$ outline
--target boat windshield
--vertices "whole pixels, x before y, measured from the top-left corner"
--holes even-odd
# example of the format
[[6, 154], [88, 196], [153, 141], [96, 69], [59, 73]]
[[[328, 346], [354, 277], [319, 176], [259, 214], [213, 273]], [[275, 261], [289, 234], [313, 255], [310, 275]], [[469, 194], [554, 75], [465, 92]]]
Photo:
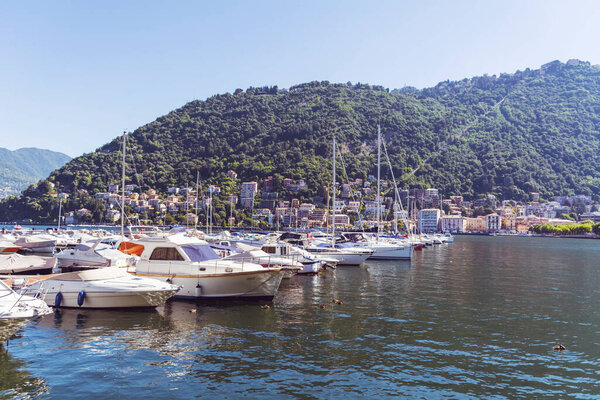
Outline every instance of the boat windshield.
[[192, 262], [197, 262], [221, 259], [212, 248], [207, 244], [199, 244], [197, 245], [185, 245], [181, 247]]

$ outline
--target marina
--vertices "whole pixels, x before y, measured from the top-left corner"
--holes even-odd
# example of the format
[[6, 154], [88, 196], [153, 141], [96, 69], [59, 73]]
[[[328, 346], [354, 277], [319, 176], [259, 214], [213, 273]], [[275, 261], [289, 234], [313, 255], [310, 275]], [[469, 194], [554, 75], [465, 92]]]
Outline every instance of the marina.
[[275, 2], [59, 2], [2, 2], [0, 27], [3, 81], [0, 120], [0, 400], [49, 399], [433, 399], [600, 399], [600, 54], [597, 49], [599, 7], [591, 1], [414, 2]]
[[[172, 398], [206, 397], [291, 398], [344, 397], [513, 398], [592, 398], [600, 394], [597, 384], [598, 357], [597, 328], [600, 322], [597, 261], [600, 250], [595, 241], [573, 239], [460, 236], [453, 243], [428, 247], [416, 253], [411, 261], [368, 261], [361, 267], [339, 268], [310, 276], [298, 275], [282, 283], [272, 303], [170, 301], [152, 311], [60, 309], [25, 326], [4, 347], [0, 361], [2, 375], [0, 397], [13, 397], [40, 394], [48, 398], [109, 396], [134, 397], [144, 394]], [[556, 344], [564, 344], [566, 351], [553, 351]]]

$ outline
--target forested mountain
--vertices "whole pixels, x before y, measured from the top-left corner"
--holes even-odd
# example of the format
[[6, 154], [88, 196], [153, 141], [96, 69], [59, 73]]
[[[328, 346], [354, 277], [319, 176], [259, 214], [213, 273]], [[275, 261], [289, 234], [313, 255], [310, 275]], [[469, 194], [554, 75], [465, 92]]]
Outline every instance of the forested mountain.
[[41, 179], [46, 178], [50, 172], [62, 166], [70, 160], [70, 157], [62, 153], [35, 148], [23, 148], [13, 151], [4, 148], [0, 148], [0, 189], [0, 198], [5, 194], [18, 194], [22, 190]]
[[[600, 195], [600, 68], [581, 62], [562, 63], [555, 61], [533, 70], [440, 83], [435, 87], [419, 90], [410, 87], [390, 91], [380, 86], [310, 82], [282, 90], [275, 87], [252, 88], [214, 96], [204, 101], [194, 101], [135, 130], [128, 138], [128, 148], [133, 155], [128, 164], [128, 181], [164, 191], [167, 187], [192, 185], [199, 169], [202, 181], [224, 185], [226, 191], [233, 190], [233, 183], [224, 176], [229, 169], [236, 171], [240, 180], [257, 180], [272, 175], [305, 180], [309, 188], [306, 197], [319, 192], [330, 180], [331, 137], [336, 134], [349, 178], [363, 178], [375, 172], [377, 123], [381, 128], [394, 171], [402, 187], [431, 186], [440, 188], [445, 196], [461, 194], [470, 199], [486, 192], [517, 200], [525, 199], [530, 191], [539, 192], [542, 197], [576, 193]], [[107, 184], [119, 182], [121, 138], [117, 138], [96, 151], [76, 158], [49, 176], [48, 180], [65, 192], [87, 189], [90, 193], [106, 190]], [[14, 215], [20, 204], [30, 203], [42, 193], [33, 186], [26, 193], [25, 199], [6, 201], [0, 207], [0, 219]]]

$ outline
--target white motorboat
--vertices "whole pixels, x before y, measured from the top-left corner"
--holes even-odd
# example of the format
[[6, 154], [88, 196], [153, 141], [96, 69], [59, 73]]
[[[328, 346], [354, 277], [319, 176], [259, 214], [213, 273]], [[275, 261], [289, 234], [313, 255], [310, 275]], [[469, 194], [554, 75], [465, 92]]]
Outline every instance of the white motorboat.
[[93, 242], [79, 244], [72, 248], [66, 248], [62, 250], [54, 255], [60, 262], [60, 266], [64, 268], [69, 267], [85, 266], [100, 267], [112, 266], [121, 267], [128, 267], [134, 265], [138, 258], [132, 255], [127, 255], [107, 244], [102, 243], [100, 239]]
[[337, 260], [338, 265], [361, 265], [373, 254], [373, 250], [366, 248], [356, 248], [344, 243], [337, 244], [333, 247], [327, 243], [320, 243], [322, 244], [312, 245], [305, 248], [309, 253]]
[[0, 254], [5, 254], [16, 253], [20, 248], [21, 247], [16, 245], [12, 242], [7, 240], [0, 239]]
[[176, 286], [160, 280], [134, 276], [130, 274], [124, 269], [116, 267], [105, 268], [65, 273], [42, 277], [34, 282], [26, 285], [21, 291], [22, 294], [41, 293], [43, 299], [48, 305], [56, 307], [91, 308], [128, 308], [155, 307], [161, 305], [180, 289]]
[[373, 252], [369, 259], [385, 260], [411, 260], [413, 252], [413, 247], [409, 242], [401, 243], [382, 238], [378, 241], [366, 237], [361, 233], [356, 233], [352, 232], [342, 234], [342, 238], [347, 241], [343, 243], [348, 243], [354, 246], [362, 248], [367, 248], [373, 250]]
[[182, 288], [174, 297], [181, 298], [189, 298], [216, 299], [220, 298], [265, 299], [272, 299], [280, 285], [283, 275], [281, 268], [264, 267], [256, 263], [223, 259], [204, 241], [179, 234], [160, 238], [145, 238], [135, 241], [136, 245], [141, 246], [141, 257], [136, 265], [134, 273], [138, 276], [145, 276], [171, 282]]
[[454, 236], [451, 235], [451, 233], [445, 233], [444, 236], [446, 238], [446, 242], [449, 243], [453, 243], [454, 241]]
[[33, 255], [24, 256], [19, 254], [2, 254], [0, 257], [0, 274], [5, 275], [26, 275], [49, 274], [54, 273], [57, 263], [57, 259], [50, 257], [44, 257]]
[[447, 240], [448, 239], [444, 236], [439, 234], [434, 234], [432, 237], [433, 244], [442, 244], [446, 242]]
[[14, 243], [18, 246], [22, 248], [23, 250], [40, 253], [53, 253], [56, 243], [57, 239], [51, 235], [45, 234], [31, 234], [29, 235], [24, 235], [17, 238]]
[[40, 316], [52, 313], [52, 309], [43, 301], [34, 297], [21, 295], [13, 291], [11, 287], [0, 279], [0, 343], [4, 342], [31, 319]]
[[283, 257], [288, 257], [297, 259], [304, 266], [297, 274], [315, 274], [327, 266], [334, 268], [338, 261], [336, 258], [330, 258], [314, 254], [285, 242], [276, 242], [263, 245], [262, 250], [268, 254], [271, 254]]
[[259, 264], [264, 267], [268, 267], [281, 268], [283, 275], [283, 279], [288, 279], [303, 269], [303, 264], [291, 257], [282, 257], [275, 254], [270, 254], [257, 247], [241, 243], [237, 243], [235, 248], [219, 245], [211, 245], [217, 252], [231, 250], [224, 258], [228, 260], [247, 261]]
[[0, 281], [0, 319], [10, 319], [33, 318], [39, 316], [48, 314], [52, 312], [45, 302], [37, 298], [15, 292], [8, 284], [1, 280]]

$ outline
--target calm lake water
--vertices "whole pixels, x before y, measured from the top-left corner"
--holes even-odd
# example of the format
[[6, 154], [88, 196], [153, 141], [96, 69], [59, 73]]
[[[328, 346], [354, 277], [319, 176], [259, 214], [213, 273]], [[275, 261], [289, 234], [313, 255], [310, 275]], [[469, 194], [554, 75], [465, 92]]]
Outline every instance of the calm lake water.
[[[370, 262], [364, 267], [341, 268], [315, 277], [296, 277], [282, 286], [270, 310], [262, 310], [259, 304], [199, 304], [175, 301], [152, 312], [62, 310], [25, 326], [0, 352], [0, 398], [39, 396], [50, 398], [271, 398], [379, 398], [383, 397], [500, 399], [505, 398], [600, 398], [600, 241], [544, 238], [457, 237], [455, 243], [432, 247], [417, 253], [412, 262]], [[567, 351], [553, 351], [554, 344], [565, 344]], [[332, 298], [343, 300], [343, 306], [331, 303]]]

